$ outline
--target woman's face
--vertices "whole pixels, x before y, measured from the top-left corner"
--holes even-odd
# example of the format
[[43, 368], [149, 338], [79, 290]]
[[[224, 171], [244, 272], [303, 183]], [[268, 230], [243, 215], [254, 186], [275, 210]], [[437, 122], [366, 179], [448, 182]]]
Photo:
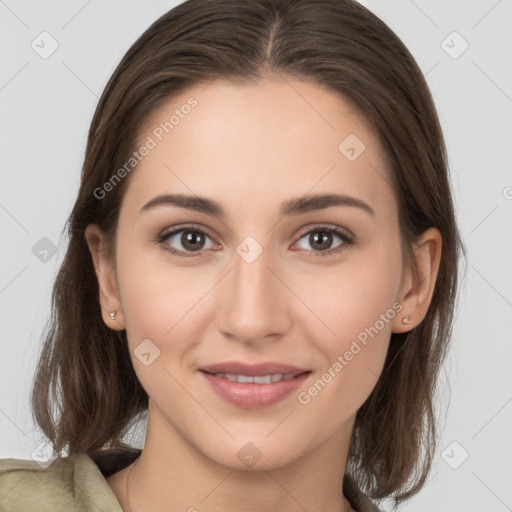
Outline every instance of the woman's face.
[[[150, 397], [149, 416], [153, 436], [178, 439], [215, 461], [235, 468], [257, 463], [262, 469], [286, 464], [321, 447], [328, 440], [341, 443], [349, 438], [356, 413], [373, 389], [382, 370], [391, 333], [401, 331], [401, 283], [403, 264], [400, 249], [397, 206], [382, 148], [364, 119], [343, 98], [316, 83], [263, 80], [250, 86], [221, 81], [195, 86], [169, 102], [146, 119], [140, 139], [140, 162], [132, 173], [121, 207], [116, 238], [115, 277], [112, 290], [102, 284], [109, 310], [118, 309], [115, 321], [106, 319], [112, 328], [126, 328], [132, 361], [138, 378]], [[257, 382], [245, 382], [239, 375], [263, 377]]]

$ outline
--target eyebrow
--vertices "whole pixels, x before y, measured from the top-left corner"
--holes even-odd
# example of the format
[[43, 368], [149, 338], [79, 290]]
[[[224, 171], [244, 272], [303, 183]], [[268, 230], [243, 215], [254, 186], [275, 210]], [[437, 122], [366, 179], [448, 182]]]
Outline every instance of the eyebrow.
[[[334, 206], [343, 206], [359, 208], [375, 218], [375, 212], [372, 207], [360, 199], [348, 195], [328, 194], [312, 195], [291, 199], [283, 203], [280, 212], [281, 217], [303, 214], [311, 211], [325, 209]], [[205, 197], [195, 196], [191, 196], [180, 194], [168, 194], [157, 196], [149, 201], [141, 209], [141, 214], [160, 206], [174, 206], [203, 213], [222, 218], [226, 217], [225, 211], [219, 203]]]

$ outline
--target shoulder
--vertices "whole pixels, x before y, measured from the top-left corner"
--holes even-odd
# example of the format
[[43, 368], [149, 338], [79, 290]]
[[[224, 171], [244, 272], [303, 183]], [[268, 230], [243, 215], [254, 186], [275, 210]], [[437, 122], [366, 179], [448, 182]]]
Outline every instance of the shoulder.
[[0, 512], [71, 512], [77, 510], [85, 512], [93, 511], [98, 512], [123, 512], [105, 478], [93, 460], [86, 453], [69, 457], [59, 457], [49, 464], [32, 460], [14, 459], [0, 459]]

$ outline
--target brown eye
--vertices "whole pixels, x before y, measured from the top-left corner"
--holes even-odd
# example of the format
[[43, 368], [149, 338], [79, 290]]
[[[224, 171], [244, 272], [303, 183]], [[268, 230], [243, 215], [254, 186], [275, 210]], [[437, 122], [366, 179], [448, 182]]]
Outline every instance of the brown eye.
[[[204, 231], [198, 229], [186, 228], [180, 228], [164, 234], [158, 240], [172, 253], [179, 256], [187, 256], [192, 255], [186, 253], [197, 253], [205, 249], [215, 247], [215, 243], [211, 239]], [[210, 241], [210, 245], [207, 244], [208, 240]]]
[[[346, 249], [355, 243], [354, 238], [338, 228], [323, 227], [319, 227], [305, 233], [300, 240], [306, 240], [306, 244], [311, 248], [300, 246], [300, 241], [299, 242], [299, 248], [309, 251], [311, 256], [328, 256]], [[333, 246], [337, 238], [340, 242]]]
[[309, 234], [309, 242], [314, 249], [321, 250], [325, 250], [329, 249], [333, 242], [333, 237], [332, 233], [330, 233], [323, 231], [318, 231], [313, 234]]
[[180, 242], [185, 249], [186, 250], [192, 250], [190, 251], [200, 250], [203, 248], [205, 241], [205, 235], [197, 231], [182, 231], [182, 236], [181, 234]]

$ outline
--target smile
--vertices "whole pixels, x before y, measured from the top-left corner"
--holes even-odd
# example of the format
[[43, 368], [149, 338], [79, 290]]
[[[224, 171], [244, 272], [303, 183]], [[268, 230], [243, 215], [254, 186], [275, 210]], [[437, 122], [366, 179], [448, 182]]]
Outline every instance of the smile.
[[311, 374], [311, 371], [306, 371], [291, 373], [276, 373], [250, 372], [246, 373], [259, 373], [259, 375], [249, 375], [238, 373], [210, 372], [203, 369], [198, 372], [204, 376], [214, 394], [225, 402], [243, 409], [254, 409], [268, 407], [283, 400], [299, 388], [307, 377]]
[[214, 376], [227, 379], [233, 382], [246, 383], [264, 384], [268, 384], [278, 382], [285, 380], [293, 379], [297, 375], [292, 373], [288, 374], [270, 374], [262, 376], [250, 376], [237, 374], [219, 373], [215, 373]]

